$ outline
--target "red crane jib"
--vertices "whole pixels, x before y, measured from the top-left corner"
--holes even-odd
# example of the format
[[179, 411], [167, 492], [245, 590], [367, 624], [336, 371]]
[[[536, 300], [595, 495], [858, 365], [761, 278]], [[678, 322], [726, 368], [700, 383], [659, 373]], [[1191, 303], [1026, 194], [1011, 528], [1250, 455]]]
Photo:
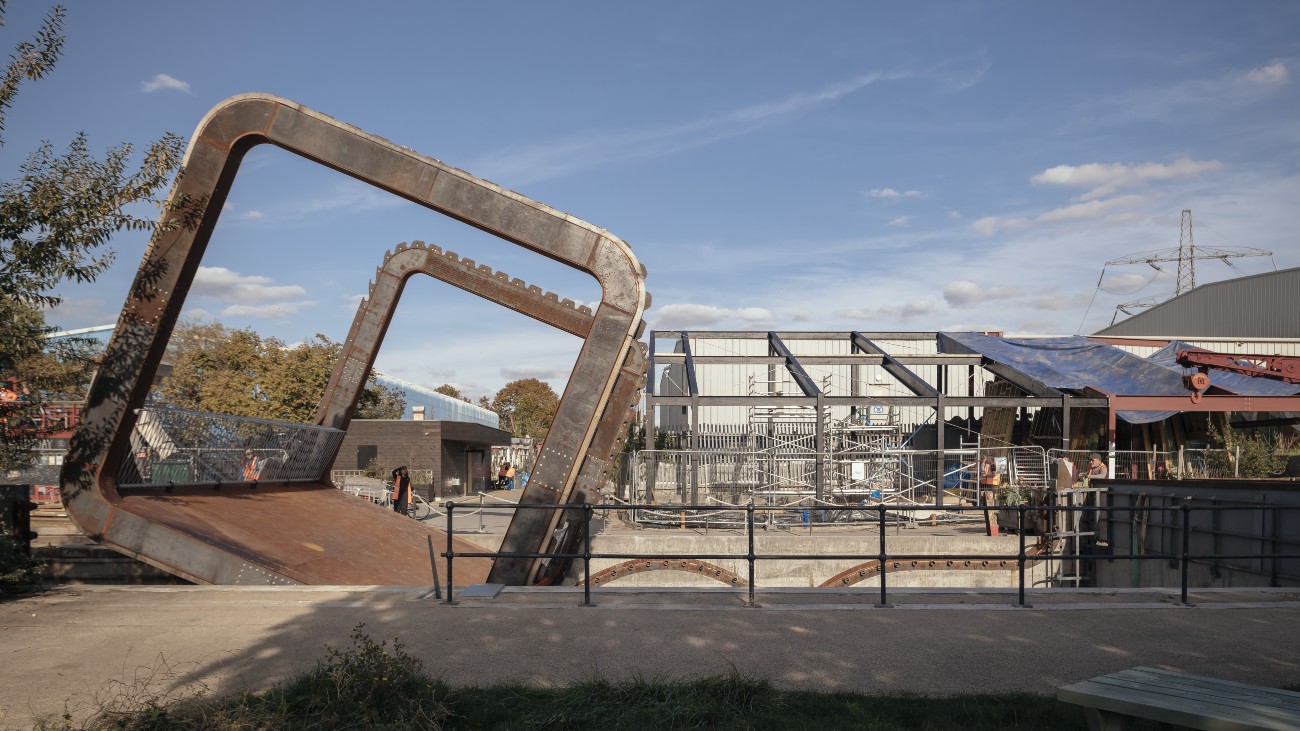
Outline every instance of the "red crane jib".
[[1203, 373], [1212, 368], [1254, 377], [1270, 378], [1294, 384], [1300, 383], [1300, 357], [1294, 357], [1278, 355], [1226, 354], [1196, 349], [1178, 350], [1175, 355], [1176, 361], [1183, 367], [1200, 369]]

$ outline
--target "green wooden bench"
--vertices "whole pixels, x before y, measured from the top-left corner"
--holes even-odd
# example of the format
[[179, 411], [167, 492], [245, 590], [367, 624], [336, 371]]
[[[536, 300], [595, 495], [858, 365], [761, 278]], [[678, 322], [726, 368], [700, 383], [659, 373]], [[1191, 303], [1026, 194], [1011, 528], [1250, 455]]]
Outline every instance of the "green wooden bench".
[[1172, 672], [1146, 667], [1137, 667], [1058, 688], [1057, 700], [1083, 706], [1091, 729], [1095, 731], [1117, 731], [1128, 728], [1130, 719], [1142, 718], [1173, 726], [1211, 731], [1282, 730], [1300, 729], [1300, 693]]

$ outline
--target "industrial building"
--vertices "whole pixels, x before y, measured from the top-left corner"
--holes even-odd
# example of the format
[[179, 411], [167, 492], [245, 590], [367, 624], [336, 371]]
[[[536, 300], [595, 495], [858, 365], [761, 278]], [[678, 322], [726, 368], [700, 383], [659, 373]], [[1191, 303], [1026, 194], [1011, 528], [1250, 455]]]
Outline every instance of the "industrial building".
[[1146, 357], [1089, 337], [1006, 338], [984, 333], [902, 332], [714, 332], [652, 331], [651, 368], [646, 397], [646, 450], [635, 470], [636, 497], [694, 502], [708, 498], [742, 502], [753, 494], [765, 499], [876, 500], [892, 495], [909, 502], [933, 502], [975, 494], [976, 459], [993, 455], [1008, 478], [1044, 485], [1043, 463], [1055, 456], [1070, 458], [1079, 468], [1089, 452], [1104, 453], [1110, 475], [1146, 478], [1187, 470], [1185, 448], [1206, 446], [1206, 413], [1243, 414], [1233, 422], [1254, 421], [1275, 425], [1300, 409], [1300, 385], [1261, 377], [1215, 372], [1207, 389], [1191, 392], [1183, 378], [1189, 371], [1175, 363], [1175, 353], [1187, 343], [1145, 340], [1134, 344], [1149, 351]]

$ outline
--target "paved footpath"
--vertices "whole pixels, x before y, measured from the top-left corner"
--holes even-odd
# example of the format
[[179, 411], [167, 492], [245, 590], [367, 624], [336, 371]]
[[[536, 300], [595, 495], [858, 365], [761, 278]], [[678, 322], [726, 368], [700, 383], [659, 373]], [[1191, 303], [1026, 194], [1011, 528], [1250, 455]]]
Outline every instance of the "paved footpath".
[[1194, 607], [1176, 607], [1177, 596], [1152, 591], [1033, 592], [1031, 609], [1014, 608], [1015, 593], [901, 590], [890, 593], [894, 608], [877, 608], [872, 590], [760, 590], [757, 608], [746, 607], [744, 590], [599, 589], [595, 606], [581, 607], [581, 589], [507, 590], [495, 598], [463, 599], [453, 606], [425, 597], [428, 588], [358, 588], [108, 587], [68, 586], [35, 596], [0, 602], [0, 728], [30, 728], [31, 718], [71, 710], [77, 718], [88, 713], [97, 697], [145, 679], [168, 691], [184, 680], [199, 680], [215, 690], [258, 688], [312, 665], [326, 645], [344, 648], [358, 623], [376, 640], [396, 638], [453, 686], [516, 681], [550, 686], [587, 678], [674, 678], [739, 670], [790, 688], [938, 694], [1017, 690], [1049, 694], [1058, 686], [1139, 664], [1271, 686], [1300, 685], [1300, 595], [1290, 590], [1195, 591]]

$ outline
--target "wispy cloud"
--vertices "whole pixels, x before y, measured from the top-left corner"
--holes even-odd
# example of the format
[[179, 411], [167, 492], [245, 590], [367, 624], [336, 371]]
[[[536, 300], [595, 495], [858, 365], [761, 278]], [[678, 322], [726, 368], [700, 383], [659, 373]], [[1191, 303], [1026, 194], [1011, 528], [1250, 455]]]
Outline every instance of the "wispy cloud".
[[1132, 194], [1101, 200], [1091, 200], [1066, 206], [1048, 211], [1037, 216], [1035, 220], [1040, 222], [1051, 223], [1078, 220], [1090, 220], [1104, 217], [1118, 208], [1136, 206], [1151, 200], [1151, 196]]
[[1224, 164], [1216, 160], [1199, 161], [1186, 157], [1182, 157], [1169, 164], [1150, 162], [1134, 164], [1112, 163], [1092, 163], [1081, 165], [1057, 165], [1033, 176], [1030, 181], [1036, 184], [1088, 188], [1089, 190], [1081, 196], [1081, 200], [1091, 200], [1114, 193], [1117, 189], [1140, 187], [1153, 182], [1195, 177], [1203, 173], [1222, 169]]
[[888, 199], [913, 198], [919, 197], [923, 194], [917, 190], [909, 190], [899, 191], [893, 188], [885, 187], [887, 188], [874, 188], [865, 192], [866, 197]]
[[957, 307], [967, 307], [992, 301], [1014, 298], [1021, 295], [1020, 289], [1012, 285], [1006, 285], [983, 288], [973, 282], [962, 280], [958, 280], [949, 283], [944, 287], [943, 294], [945, 300], [949, 305]]
[[887, 225], [895, 227], [909, 227], [913, 216], [899, 216], [887, 222]]
[[656, 308], [652, 315], [655, 328], [667, 330], [680, 329], [689, 329], [715, 326], [726, 321], [737, 321], [747, 323], [752, 326], [758, 323], [769, 322], [774, 319], [770, 310], [758, 307], [724, 308], [700, 304], [679, 303], [666, 305]]
[[533, 378], [545, 381], [567, 378], [572, 370], [561, 367], [530, 364], [522, 364], [515, 366], [502, 367], [500, 372], [503, 378], [513, 380]]
[[258, 319], [282, 318], [294, 315], [317, 304], [313, 301], [296, 301], [294, 302], [282, 302], [257, 305], [246, 305], [242, 304], [230, 305], [222, 310], [221, 315], [229, 317], [248, 317]]
[[1246, 81], [1261, 86], [1275, 86], [1289, 83], [1289, 70], [1285, 62], [1280, 60], [1276, 60], [1266, 66], [1250, 70], [1245, 76]]
[[152, 93], [158, 91], [177, 91], [189, 93], [191, 89], [189, 83], [175, 78], [165, 73], [159, 73], [151, 81], [142, 81], [140, 87], [142, 92], [147, 93]]
[[1241, 115], [1244, 111], [1240, 106], [1270, 97], [1289, 83], [1289, 66], [1293, 61], [1278, 59], [1257, 68], [1231, 70], [1210, 78], [1194, 78], [1178, 83], [1152, 88], [1133, 89], [1108, 98], [1090, 100], [1078, 115], [1080, 119], [1092, 122], [1126, 123], [1139, 120], [1160, 119], [1189, 115], [1208, 117], [1226, 114]]
[[916, 299], [907, 301], [898, 305], [887, 305], [875, 309], [863, 308], [840, 310], [834, 312], [834, 316], [849, 319], [877, 321], [906, 321], [919, 317], [940, 314], [943, 310], [942, 305], [931, 299]]
[[686, 122], [634, 130], [586, 133], [533, 146], [502, 149], [473, 162], [471, 168], [484, 177], [514, 186], [554, 178], [605, 165], [657, 158], [751, 132], [800, 112], [841, 99], [877, 82], [895, 80], [909, 76], [908, 72], [875, 72], [858, 76], [808, 92], [800, 92], [781, 98]]

